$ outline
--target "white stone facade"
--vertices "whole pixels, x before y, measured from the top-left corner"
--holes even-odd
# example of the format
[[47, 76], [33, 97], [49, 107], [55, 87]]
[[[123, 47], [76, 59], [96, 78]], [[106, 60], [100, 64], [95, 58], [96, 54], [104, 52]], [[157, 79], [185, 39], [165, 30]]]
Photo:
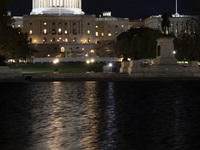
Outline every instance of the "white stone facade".
[[[192, 30], [193, 27], [194, 26], [189, 23], [188, 22], [189, 18], [190, 20], [192, 16], [183, 15], [175, 14], [171, 19], [170, 17], [171, 27], [169, 28], [169, 32], [173, 32], [176, 36], [177, 35], [181, 32], [180, 31], [184, 30], [185, 32], [190, 34]], [[162, 21], [161, 15], [157, 15], [159, 16], [150, 16], [150, 17], [145, 19], [144, 22], [144, 26], [147, 27], [155, 29], [158, 29], [162, 31], [161, 21]]]
[[32, 0], [32, 4], [33, 8], [31, 14], [31, 15], [46, 14], [64, 14], [72, 14], [83, 15], [84, 13], [81, 8], [81, 0]]

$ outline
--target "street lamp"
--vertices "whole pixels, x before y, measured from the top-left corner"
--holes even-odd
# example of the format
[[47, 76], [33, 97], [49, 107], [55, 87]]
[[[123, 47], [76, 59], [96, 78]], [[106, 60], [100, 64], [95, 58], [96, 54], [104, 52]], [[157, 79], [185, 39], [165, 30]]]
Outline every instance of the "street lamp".
[[54, 73], [58, 73], [58, 65], [57, 64], [59, 63], [59, 59], [55, 59], [54, 61], [53, 59], [54, 69]]

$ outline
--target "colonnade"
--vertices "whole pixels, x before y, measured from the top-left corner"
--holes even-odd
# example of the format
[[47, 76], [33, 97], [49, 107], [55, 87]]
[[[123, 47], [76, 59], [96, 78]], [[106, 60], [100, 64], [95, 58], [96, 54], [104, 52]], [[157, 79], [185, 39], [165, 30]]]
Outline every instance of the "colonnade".
[[32, 1], [33, 3], [33, 9], [38, 8], [43, 8], [48, 7], [46, 8], [54, 7], [58, 7], [73, 8], [77, 8], [81, 9], [81, 0], [34, 0]]

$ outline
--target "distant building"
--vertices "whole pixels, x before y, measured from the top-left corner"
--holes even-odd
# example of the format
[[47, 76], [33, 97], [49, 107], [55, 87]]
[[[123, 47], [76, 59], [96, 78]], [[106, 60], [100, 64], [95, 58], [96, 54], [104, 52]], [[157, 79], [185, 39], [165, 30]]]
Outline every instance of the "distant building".
[[[130, 20], [127, 18], [118, 18], [112, 17], [111, 12], [103, 12], [102, 16], [97, 17], [94, 15], [85, 15], [81, 8], [81, 0], [32, 0], [33, 4], [32, 5], [33, 7], [30, 15], [25, 15], [22, 17], [14, 17], [15, 22], [12, 26], [16, 28], [21, 28], [23, 33], [28, 33], [29, 37], [30, 45], [32, 47], [36, 50], [35, 57], [83, 57], [86, 55], [95, 55], [96, 49], [103, 49], [110, 52], [110, 49], [108, 43], [114, 41], [120, 33], [124, 32], [131, 28], [149, 27], [150, 28], [162, 30], [161, 27], [161, 22], [162, 20], [161, 15], [155, 16], [151, 16], [143, 20]], [[192, 25], [187, 22], [192, 16], [185, 16], [177, 14], [170, 18], [171, 26], [169, 32], [174, 32], [176, 36], [181, 30], [185, 30], [185, 32], [191, 32]], [[108, 48], [103, 48], [106, 46]]]
[[[168, 31], [169, 33], [172, 32], [176, 35], [177, 35], [183, 30], [187, 33], [191, 33], [193, 26], [194, 25], [190, 23], [187, 21], [193, 17], [194, 16], [182, 15], [176, 14], [171, 16], [173, 17], [171, 19], [170, 17], [171, 26]], [[162, 31], [161, 21], [162, 21], [161, 15], [157, 15], [159, 16], [150, 16], [150, 17], [145, 19], [144, 22], [144, 26], [147, 27], [155, 29], [158, 29]]]
[[14, 17], [15, 21], [16, 21], [13, 27], [18, 27], [22, 28], [22, 32], [28, 33], [31, 46], [35, 48], [39, 52], [34, 56], [39, 57], [72, 57], [83, 56], [91, 52], [94, 54], [95, 49], [101, 41], [110, 41], [115, 40], [118, 35], [123, 32], [128, 30], [129, 20], [128, 18], [115, 18], [111, 16], [111, 12], [103, 12], [103, 15], [98, 18], [94, 15], [85, 15], [81, 8], [81, 0], [33, 0], [33, 8], [30, 15], [25, 15], [22, 17]]

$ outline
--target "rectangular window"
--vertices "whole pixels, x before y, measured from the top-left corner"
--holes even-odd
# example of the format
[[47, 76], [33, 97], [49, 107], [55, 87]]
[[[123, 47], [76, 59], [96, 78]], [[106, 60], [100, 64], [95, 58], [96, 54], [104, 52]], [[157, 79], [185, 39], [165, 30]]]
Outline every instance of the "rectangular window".
[[98, 36], [98, 32], [96, 32], [96, 36]]
[[58, 34], [62, 34], [62, 29], [60, 27], [58, 30]]
[[48, 34], [47, 33], [47, 29], [44, 29], [43, 32], [44, 35]]
[[111, 33], [110, 31], [108, 34], [108, 35], [110, 38], [112, 34]]
[[104, 32], [103, 33], [102, 31], [101, 36], [104, 36]]
[[87, 34], [90, 34], [90, 30], [87, 30]]
[[65, 33], [66, 36], [68, 33], [68, 31], [66, 29], [64, 33]]
[[56, 30], [54, 29], [52, 29], [52, 34], [55, 35], [56, 34]]
[[43, 42], [47, 42], [47, 38], [45, 38], [44, 37]]

